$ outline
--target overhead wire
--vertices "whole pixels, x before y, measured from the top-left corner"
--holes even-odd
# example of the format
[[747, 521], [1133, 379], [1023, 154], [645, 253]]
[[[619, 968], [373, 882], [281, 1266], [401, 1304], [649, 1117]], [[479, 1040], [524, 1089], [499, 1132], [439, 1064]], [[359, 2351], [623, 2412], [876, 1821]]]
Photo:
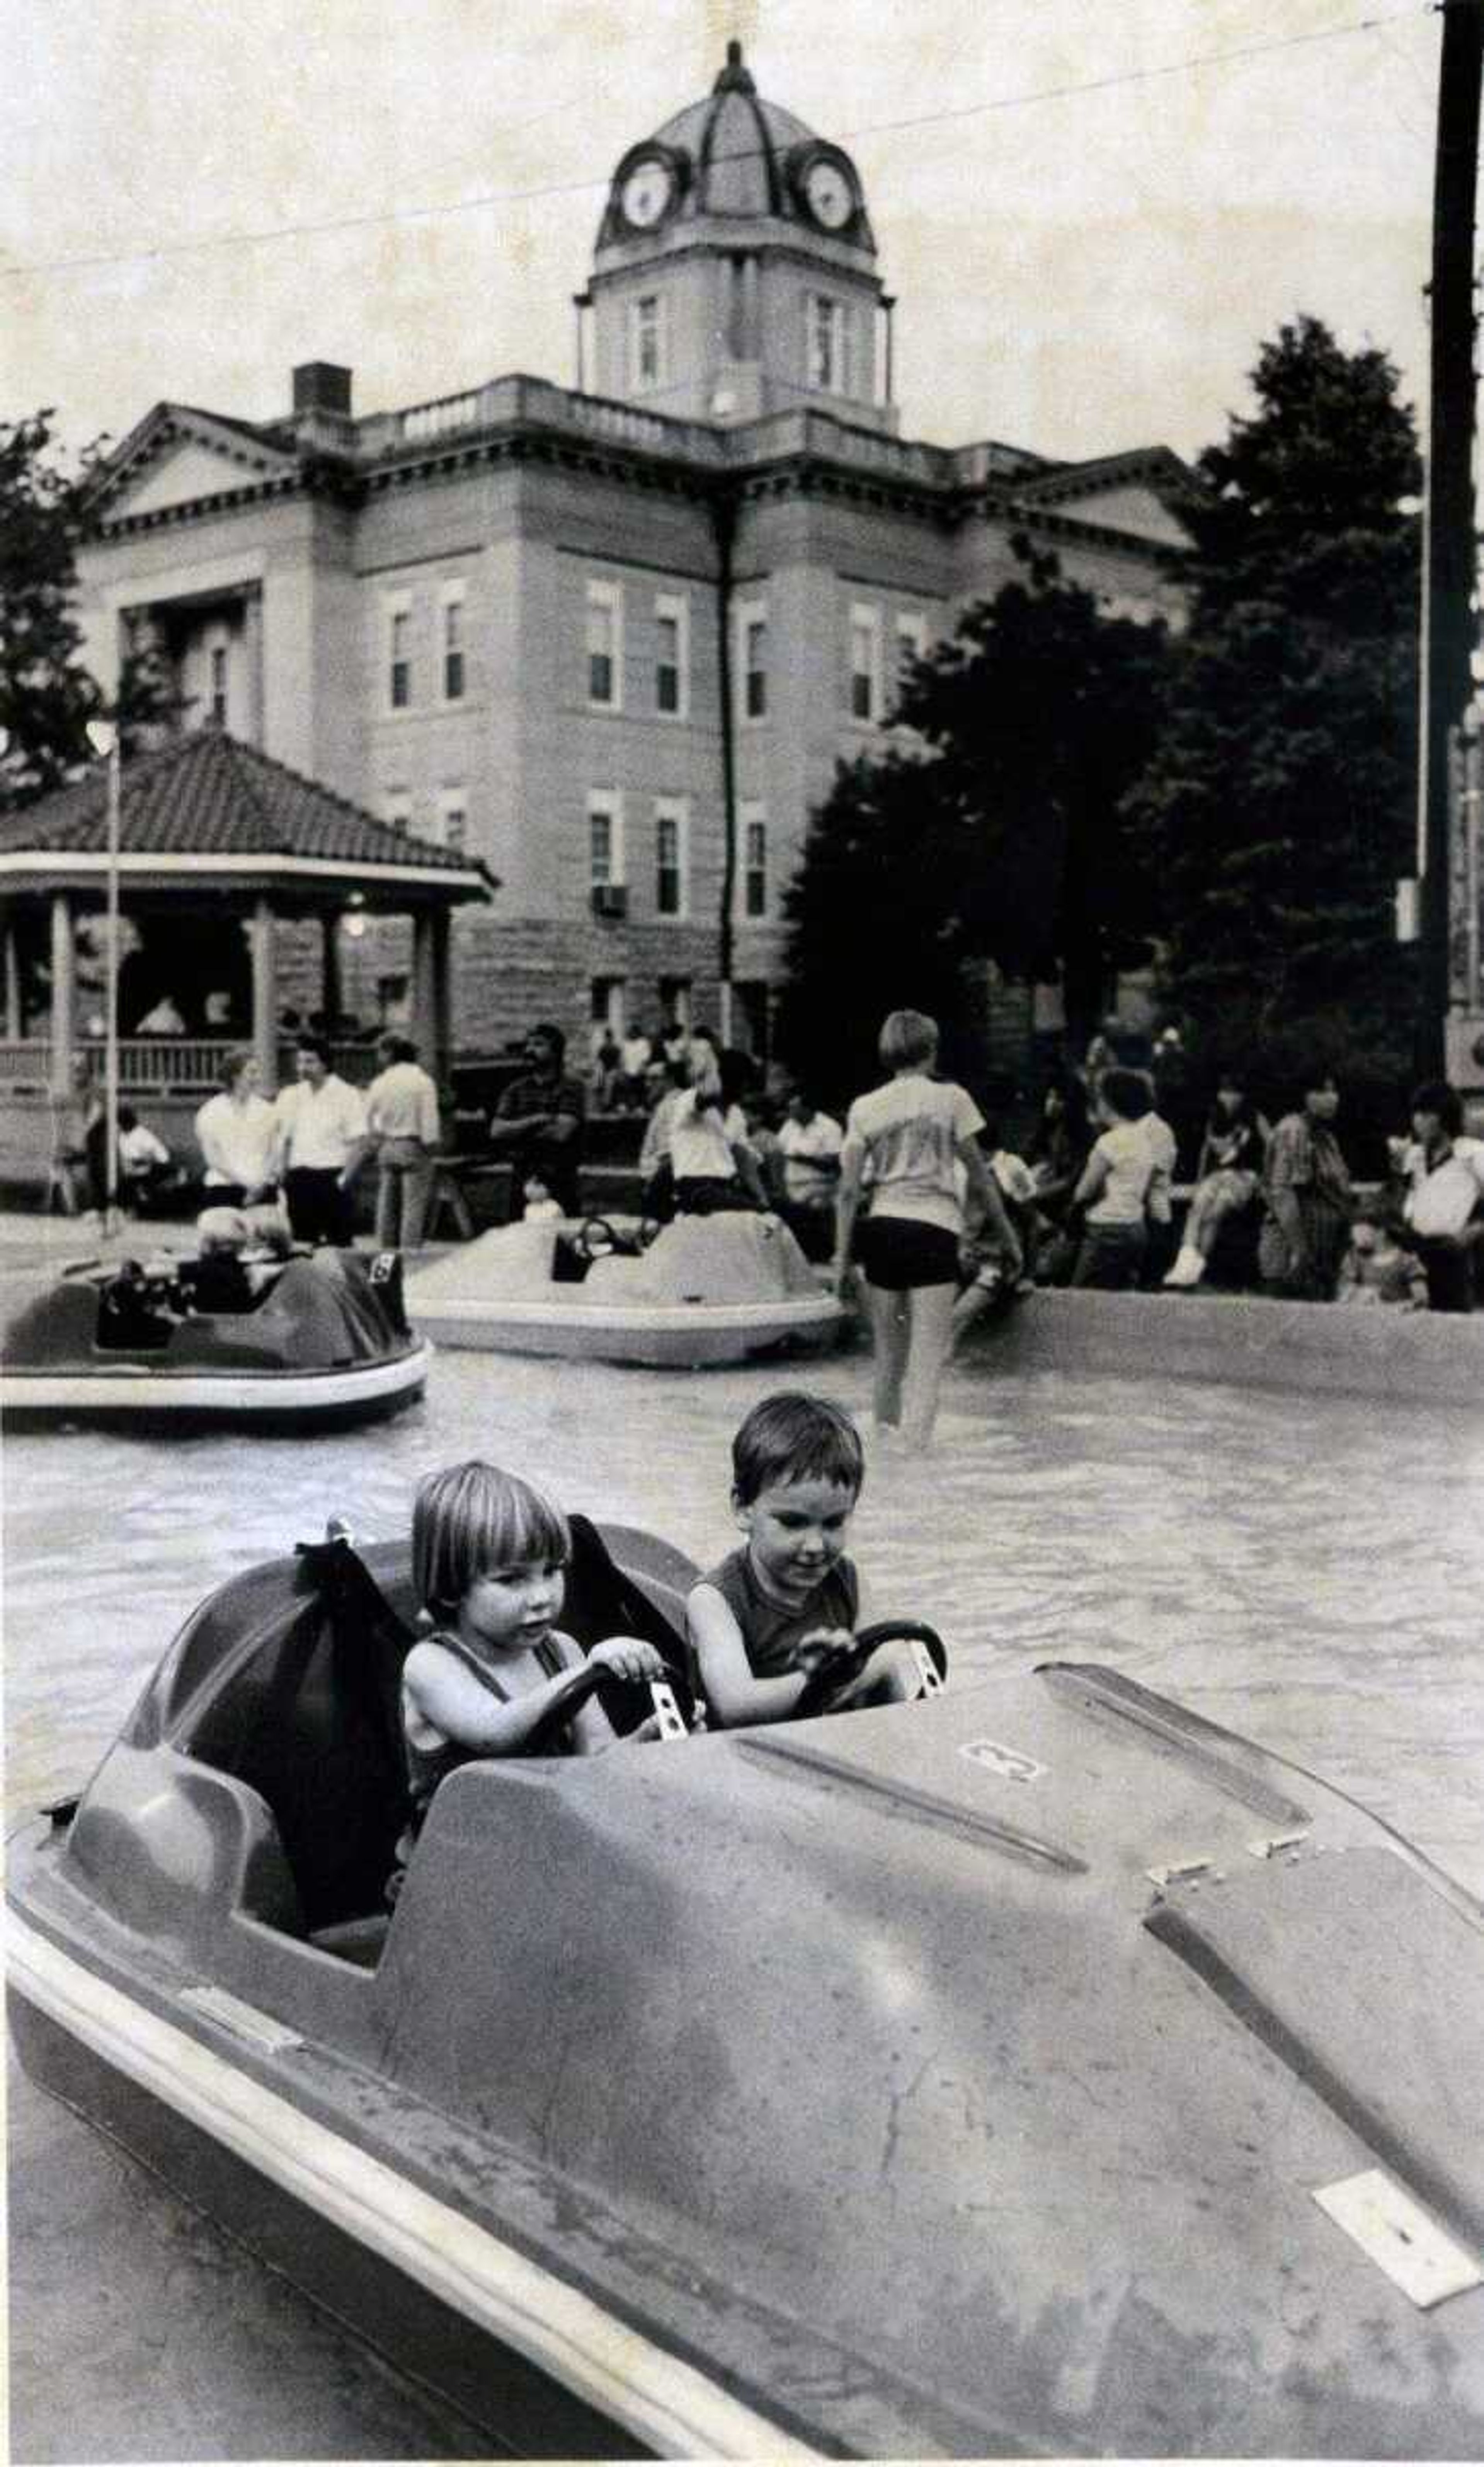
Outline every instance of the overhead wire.
[[[0, 265], [0, 279], [143, 264], [232, 247], [254, 247], [289, 239], [429, 220], [564, 196], [604, 192], [610, 185], [607, 176], [483, 192], [473, 197], [198, 237], [117, 251], [79, 254]], [[1067, 100], [1236, 63], [1391, 27], [1440, 11], [1443, 0], [1413, 0], [1412, 6], [1331, 26], [1086, 79], [891, 119], [867, 122], [843, 132], [840, 142], [853, 144], [867, 136], [899, 133], [1045, 102]], [[742, 161], [761, 153], [762, 147], [745, 147], [712, 157], [712, 161]]]

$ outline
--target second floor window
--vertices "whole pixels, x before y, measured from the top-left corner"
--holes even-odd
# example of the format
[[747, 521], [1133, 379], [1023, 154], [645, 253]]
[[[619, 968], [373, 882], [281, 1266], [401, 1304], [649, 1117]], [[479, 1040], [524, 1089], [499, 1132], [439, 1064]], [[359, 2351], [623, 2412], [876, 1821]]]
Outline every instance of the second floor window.
[[443, 695], [446, 702], [463, 699], [465, 685], [464, 634], [464, 613], [461, 600], [452, 598], [444, 601], [442, 609], [442, 632]]
[[768, 907], [768, 866], [767, 823], [763, 817], [755, 815], [745, 820], [743, 829], [743, 913], [750, 918], [760, 918], [766, 916]]
[[212, 719], [217, 726], [225, 726], [228, 716], [227, 652], [224, 646], [216, 645], [212, 648], [210, 659], [210, 699]]
[[743, 628], [743, 710], [746, 717], [754, 718], [765, 716], [767, 707], [767, 622], [765, 617], [753, 616], [746, 619]]
[[663, 381], [663, 303], [659, 295], [641, 295], [634, 304], [632, 311], [632, 377], [635, 391], [654, 388]]
[[617, 830], [615, 814], [611, 808], [596, 803], [589, 808], [589, 844], [590, 880], [594, 886], [607, 886], [617, 881]]
[[807, 381], [812, 390], [833, 393], [845, 392], [845, 311], [843, 303], [821, 295], [812, 295], [809, 302]]
[[408, 610], [396, 610], [392, 613], [389, 630], [389, 703], [393, 710], [407, 709], [411, 702], [411, 677], [410, 655], [411, 617]]
[[878, 717], [880, 702], [880, 627], [878, 614], [874, 609], [857, 606], [852, 609], [850, 619], [850, 672], [849, 704], [851, 715], [858, 720], [872, 721]]
[[587, 691], [590, 704], [616, 711], [620, 705], [619, 649], [620, 640], [620, 603], [617, 588], [603, 583], [590, 583], [587, 595]]
[[681, 708], [681, 622], [678, 614], [662, 611], [657, 618], [656, 708], [663, 713], [677, 714]]
[[656, 814], [656, 912], [663, 917], [680, 917], [684, 912], [684, 816], [678, 811], [662, 810]]

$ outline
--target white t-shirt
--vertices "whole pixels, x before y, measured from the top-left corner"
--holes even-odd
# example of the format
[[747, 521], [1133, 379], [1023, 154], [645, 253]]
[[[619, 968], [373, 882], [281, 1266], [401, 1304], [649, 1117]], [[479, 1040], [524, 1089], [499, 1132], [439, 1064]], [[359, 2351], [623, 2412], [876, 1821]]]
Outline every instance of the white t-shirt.
[[714, 1110], [701, 1110], [701, 1091], [690, 1089], [680, 1093], [668, 1125], [669, 1153], [674, 1179], [735, 1178], [737, 1169], [732, 1145], [747, 1145], [747, 1124], [741, 1109], [733, 1104], [720, 1120]]
[[810, 1161], [818, 1159], [839, 1160], [844, 1136], [839, 1121], [817, 1110], [807, 1122], [800, 1123], [790, 1115], [777, 1131], [777, 1143], [784, 1158], [784, 1187], [786, 1198], [798, 1205], [833, 1198], [838, 1180], [837, 1174], [821, 1172]]
[[419, 1139], [427, 1147], [437, 1148], [439, 1139], [438, 1091], [429, 1074], [417, 1063], [404, 1060], [390, 1064], [371, 1082], [366, 1096], [366, 1120], [371, 1132], [382, 1139]]
[[649, 1038], [641, 1033], [632, 1033], [623, 1039], [620, 1050], [621, 1068], [626, 1076], [635, 1077], [641, 1075], [651, 1059], [652, 1050]]
[[1412, 1185], [1404, 1207], [1406, 1221], [1422, 1236], [1460, 1235], [1484, 1197], [1484, 1142], [1462, 1135], [1453, 1141], [1450, 1155], [1429, 1169], [1425, 1151], [1419, 1143], [1408, 1149], [1405, 1164]]
[[912, 1073], [900, 1075], [853, 1102], [849, 1109], [842, 1153], [843, 1167], [863, 1166], [871, 1183], [870, 1213], [934, 1225], [956, 1234], [963, 1231], [963, 1213], [956, 1187], [955, 1168], [957, 1147], [983, 1128], [983, 1119], [972, 1098], [959, 1086]]
[[208, 1187], [235, 1186], [250, 1190], [271, 1180], [276, 1135], [275, 1107], [255, 1092], [240, 1104], [225, 1090], [207, 1100], [194, 1116], [194, 1132], [206, 1166], [205, 1182]]
[[1178, 1151], [1176, 1136], [1167, 1121], [1152, 1109], [1139, 1119], [1135, 1126], [1147, 1141], [1156, 1169], [1150, 1183], [1146, 1203], [1148, 1215], [1155, 1223], [1167, 1224], [1172, 1221], [1171, 1191]]
[[1145, 1221], [1146, 1206], [1151, 1188], [1159, 1169], [1153, 1147], [1142, 1123], [1123, 1120], [1111, 1125], [1093, 1143], [1089, 1162], [1100, 1158], [1106, 1168], [1105, 1179], [1094, 1200], [1088, 1206], [1086, 1219], [1089, 1224], [1116, 1225], [1141, 1225]]
[[1001, 1193], [1009, 1200], [1024, 1206], [1034, 1206], [1038, 1196], [1038, 1186], [1032, 1170], [1018, 1154], [1001, 1149], [994, 1152], [989, 1161], [991, 1169]]
[[168, 1165], [170, 1161], [169, 1148], [146, 1124], [138, 1123], [131, 1129], [119, 1131], [118, 1144], [121, 1163], [126, 1172], [137, 1172], [150, 1165]]
[[316, 1088], [305, 1081], [293, 1082], [280, 1093], [274, 1108], [282, 1141], [284, 1168], [344, 1171], [350, 1149], [366, 1135], [366, 1110], [361, 1094], [332, 1073]]

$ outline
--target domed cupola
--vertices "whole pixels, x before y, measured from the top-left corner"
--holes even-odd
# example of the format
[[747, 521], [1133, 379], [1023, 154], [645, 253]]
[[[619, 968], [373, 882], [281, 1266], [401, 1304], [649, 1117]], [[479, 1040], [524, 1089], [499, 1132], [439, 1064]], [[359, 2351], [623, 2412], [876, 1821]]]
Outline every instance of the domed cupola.
[[878, 323], [883, 303], [872, 234], [858, 171], [847, 154], [759, 94], [734, 40], [711, 92], [627, 150], [615, 170], [597, 237], [592, 283], [598, 392], [680, 416], [732, 422], [803, 401], [865, 424], [893, 429], [896, 418], [878, 382]]

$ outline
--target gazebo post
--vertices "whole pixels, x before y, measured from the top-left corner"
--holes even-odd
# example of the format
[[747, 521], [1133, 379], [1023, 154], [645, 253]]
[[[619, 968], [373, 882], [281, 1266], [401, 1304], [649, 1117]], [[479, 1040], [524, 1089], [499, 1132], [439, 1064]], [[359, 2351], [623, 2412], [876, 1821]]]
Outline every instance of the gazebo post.
[[270, 1092], [277, 1088], [278, 1067], [276, 953], [273, 909], [268, 897], [258, 895], [251, 922], [250, 946], [252, 996], [252, 1042], [264, 1088]]
[[72, 896], [65, 892], [54, 893], [51, 905], [51, 1085], [54, 1096], [64, 1098], [71, 1094], [73, 1079], [76, 966]]
[[338, 934], [340, 922], [338, 913], [326, 913], [321, 918], [322, 939], [322, 1002], [328, 1034], [334, 1035], [343, 1010]]
[[412, 1031], [424, 1065], [437, 1076], [439, 1069], [440, 1038], [440, 1014], [437, 921], [433, 913], [419, 908], [413, 913], [413, 935]]
[[9, 1041], [15, 1042], [22, 1037], [24, 1025], [22, 1011], [19, 958], [13, 912], [8, 909], [5, 916], [4, 932], [5, 1034]]

